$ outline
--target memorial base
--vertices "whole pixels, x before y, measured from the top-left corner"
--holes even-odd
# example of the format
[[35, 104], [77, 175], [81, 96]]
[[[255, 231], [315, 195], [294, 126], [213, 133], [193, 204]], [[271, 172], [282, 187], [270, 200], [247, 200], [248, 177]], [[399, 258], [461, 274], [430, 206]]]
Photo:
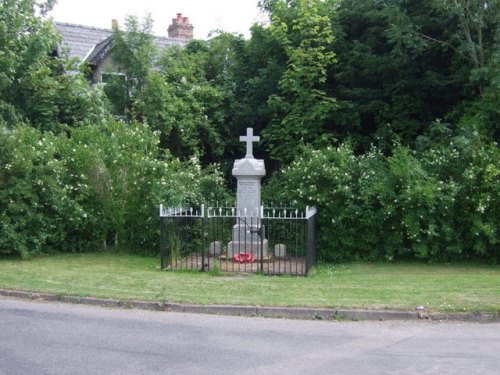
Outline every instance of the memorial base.
[[[256, 242], [242, 241], [230, 241], [227, 248], [228, 257], [232, 257], [240, 253], [247, 253], [252, 254], [255, 258], [260, 259], [261, 257], [261, 241]], [[268, 254], [268, 240], [264, 238], [262, 245], [262, 254], [265, 258]]]

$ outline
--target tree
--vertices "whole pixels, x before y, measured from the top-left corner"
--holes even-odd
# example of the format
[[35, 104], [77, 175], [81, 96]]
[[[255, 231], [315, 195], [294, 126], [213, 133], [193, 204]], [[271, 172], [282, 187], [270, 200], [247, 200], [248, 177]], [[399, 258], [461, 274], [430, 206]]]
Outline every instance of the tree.
[[278, 86], [286, 66], [287, 58], [279, 41], [269, 28], [256, 24], [251, 28], [252, 38], [246, 42], [241, 52], [240, 65], [235, 76], [235, 96], [238, 103], [235, 115], [236, 129], [238, 133], [233, 136], [241, 135], [246, 127], [253, 127], [256, 132], [260, 134], [263, 129], [267, 127], [273, 115], [272, 109], [268, 106], [268, 98], [278, 94]]
[[[336, 129], [340, 130], [341, 139], [349, 136], [356, 139], [360, 152], [368, 150], [371, 143], [387, 143], [386, 149], [391, 149], [394, 138], [398, 138], [404, 144], [412, 144], [417, 136], [425, 131], [427, 124], [439, 117], [443, 118], [463, 97], [464, 77], [454, 72], [452, 61], [453, 55], [442, 46], [427, 49], [408, 36], [408, 29], [415, 27], [435, 36], [443, 35], [448, 30], [449, 18], [445, 14], [436, 12], [429, 1], [411, 2], [393, 1], [377, 2], [369, 0], [353, 1], [341, 1], [333, 19], [336, 40], [334, 46], [339, 62], [333, 69], [330, 83], [331, 93], [338, 98], [340, 108], [333, 120]], [[403, 16], [412, 21], [399, 21]]]
[[278, 84], [279, 93], [269, 97], [268, 103], [273, 113], [273, 117], [269, 126], [263, 133], [266, 138], [270, 153], [274, 159], [287, 162], [291, 161], [296, 153], [297, 143], [309, 144], [317, 141], [319, 137], [325, 133], [325, 124], [336, 107], [335, 100], [325, 92], [325, 83], [327, 79], [328, 70], [335, 61], [335, 53], [330, 49], [334, 39], [329, 19], [326, 13], [326, 9], [321, 1], [312, 1], [299, 0], [290, 2], [282, 1], [270, 1], [263, 5], [271, 13], [271, 31], [282, 47], [287, 58], [286, 67]]
[[91, 89], [82, 75], [67, 75], [66, 71], [77, 69], [64, 53], [59, 56], [55, 52], [60, 39], [51, 21], [44, 17], [54, 4], [53, 0], [40, 1], [28, 0], [2, 0], [0, 10], [0, 121], [4, 121], [12, 125], [24, 121], [42, 130], [59, 130], [59, 124], [63, 123], [74, 125], [83, 120], [95, 120], [103, 116], [103, 101], [99, 89]]
[[109, 85], [106, 89], [106, 93], [120, 114], [124, 112], [129, 120], [134, 119], [142, 121], [144, 114], [141, 109], [141, 99], [145, 90], [147, 90], [148, 78], [152, 71], [153, 65], [158, 60], [158, 51], [154, 43], [152, 32], [153, 22], [152, 18], [148, 15], [142, 22], [135, 16], [127, 16], [125, 24], [125, 31], [115, 28], [113, 31], [113, 40], [112, 59], [116, 66], [117, 71], [125, 75], [116, 75], [110, 80]]
[[[444, 1], [428, 0], [424, 2], [413, 2], [391, 1], [385, 6], [391, 25], [388, 31], [389, 40], [395, 45], [394, 51], [399, 53], [403, 51], [417, 58], [430, 56], [441, 50], [441, 65], [437, 60], [434, 66], [440, 69], [442, 77], [435, 75], [435, 82], [453, 87], [461, 96], [450, 103], [452, 107], [445, 107], [448, 119], [457, 123], [462, 115], [468, 123], [472, 117], [482, 133], [498, 136], [498, 120], [500, 113], [490, 104], [495, 100], [500, 74], [498, 52], [500, 48], [500, 20], [498, 16], [500, 5], [499, 0], [450, 0]], [[427, 82], [426, 86], [433, 87], [435, 92], [444, 91], [431, 82]]]
[[185, 49], [173, 48], [166, 50], [159, 63], [159, 77], [165, 87], [166, 100], [161, 113], [164, 118], [162, 133], [162, 144], [168, 147], [174, 155], [186, 158], [194, 154], [203, 158], [207, 163], [217, 161], [223, 152], [223, 136], [226, 132], [227, 127], [223, 107], [226, 103], [226, 98], [230, 95], [207, 78], [208, 52], [212, 46], [200, 41], [193, 41]]
[[[458, 45], [455, 51], [465, 56], [473, 65], [476, 70], [484, 70], [497, 49], [491, 47], [499, 47], [497, 39], [495, 42], [495, 33], [500, 33], [500, 20], [498, 16], [500, 9], [500, 2], [497, 0], [449, 0], [447, 4], [450, 10], [458, 19], [458, 25], [459, 29], [455, 32], [458, 40]], [[477, 81], [477, 87], [480, 93], [484, 94], [484, 82], [480, 79], [484, 77], [480, 77]], [[487, 28], [492, 29], [488, 33]]]
[[[154, 46], [152, 33], [152, 19], [146, 18], [141, 24], [136, 17], [128, 17], [125, 31], [115, 30], [115, 41], [113, 47], [113, 59], [125, 76], [118, 77], [106, 88], [108, 97], [115, 99], [115, 104], [126, 107], [129, 119], [149, 124], [153, 130], [158, 130], [161, 134], [161, 147], [170, 150], [175, 156], [187, 159], [194, 155], [203, 157], [207, 163], [216, 161], [222, 154], [223, 146], [221, 134], [226, 128], [224, 112], [222, 108], [228, 95], [223, 88], [218, 86], [216, 79], [222, 76], [215, 66], [209, 64], [209, 56], [216, 47], [221, 36], [213, 39], [210, 44], [200, 41], [193, 41], [185, 48], [174, 46], [160, 52]], [[214, 57], [211, 61], [219, 62]]]

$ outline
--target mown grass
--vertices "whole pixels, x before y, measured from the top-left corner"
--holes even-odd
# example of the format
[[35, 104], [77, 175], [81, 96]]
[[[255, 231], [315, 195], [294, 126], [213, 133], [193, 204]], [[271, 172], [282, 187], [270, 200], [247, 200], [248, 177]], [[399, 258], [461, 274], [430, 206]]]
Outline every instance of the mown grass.
[[0, 260], [0, 288], [53, 293], [59, 295], [89, 296], [127, 300], [147, 300], [202, 304], [240, 304], [274, 306], [286, 306], [412, 310], [421, 304], [432, 311], [449, 312], [500, 312], [500, 267], [474, 264], [434, 265], [411, 263], [371, 263], [361, 262], [336, 265], [319, 265], [310, 277], [269, 277], [258, 275], [244, 275], [216, 276], [205, 273], [160, 271], [157, 259], [137, 256], [97, 253], [48, 256], [25, 261], [15, 260]]

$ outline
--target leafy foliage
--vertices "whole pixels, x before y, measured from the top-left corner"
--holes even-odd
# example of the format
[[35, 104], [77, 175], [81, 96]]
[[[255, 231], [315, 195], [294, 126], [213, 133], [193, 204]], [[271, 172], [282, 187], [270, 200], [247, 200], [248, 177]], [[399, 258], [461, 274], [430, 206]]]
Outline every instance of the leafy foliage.
[[54, 52], [60, 40], [51, 21], [40, 17], [36, 13], [45, 14], [52, 6], [53, 1], [14, 0], [2, 0], [0, 10], [0, 121], [12, 124], [24, 121], [41, 130], [60, 131], [59, 123], [74, 125], [83, 120], [99, 121], [103, 116], [104, 102], [99, 89], [90, 87], [82, 75], [67, 75], [66, 71], [76, 70], [73, 62], [68, 60], [63, 54], [59, 58]]
[[12, 130], [0, 125], [1, 170], [0, 189], [0, 254], [6, 255], [15, 254], [23, 257], [63, 249], [70, 251], [80, 250], [82, 245], [92, 249], [92, 236], [87, 239], [72, 235], [79, 232], [81, 227], [96, 225], [97, 223], [87, 220], [87, 212], [72, 196], [76, 187], [68, 184], [70, 176], [60, 153], [60, 139], [50, 134], [44, 135], [29, 126], [21, 125]]
[[478, 133], [453, 137], [448, 143], [417, 152], [411, 150], [404, 146], [395, 146], [392, 156], [386, 157], [375, 147], [363, 155], [355, 156], [352, 145], [346, 143], [336, 148], [332, 147], [316, 150], [305, 148], [304, 154], [278, 175], [268, 188], [267, 194], [285, 199], [294, 199], [298, 204], [318, 205], [320, 218], [320, 257], [329, 261], [360, 259], [418, 259], [430, 261], [446, 261], [462, 259], [480, 259], [496, 262], [500, 260], [499, 243], [500, 239], [498, 210], [499, 204], [500, 153], [495, 143], [484, 141]]
[[[153, 43], [151, 19], [127, 18], [126, 30], [114, 32], [113, 59], [119, 74], [112, 75], [102, 91], [100, 85], [90, 86], [81, 74], [65, 74], [78, 68], [57, 46], [61, 39], [45, 15], [55, 1], [0, 0], [0, 255], [28, 256], [53, 251], [82, 251], [115, 242], [140, 253], [154, 254], [158, 239], [157, 204], [219, 200], [226, 195], [219, 169], [212, 164], [219, 161], [228, 175], [232, 160], [242, 154], [238, 137], [249, 125], [262, 137], [266, 150], [257, 147], [256, 156], [264, 159], [272, 180], [265, 190], [268, 200], [296, 200], [297, 204], [317, 205], [320, 213], [320, 255], [325, 260], [358, 259], [416, 259], [440, 261], [476, 258], [499, 261], [499, 155], [498, 146], [500, 115], [500, 33], [499, 0], [385, 0], [263, 0], [259, 3], [270, 19], [270, 26], [253, 25], [251, 40], [223, 32], [208, 41], [196, 41], [160, 52]], [[113, 119], [107, 108], [122, 116], [123, 122]], [[280, 165], [283, 171], [273, 175]]]
[[156, 252], [158, 239], [158, 203], [177, 204], [181, 202], [199, 202], [203, 198], [221, 199], [224, 190], [221, 177], [215, 169], [202, 170], [196, 158], [184, 163], [167, 155], [160, 155], [158, 149], [159, 135], [149, 130], [148, 126], [137, 124], [128, 125], [112, 120], [97, 125], [88, 125], [69, 130], [71, 137], [43, 134], [28, 126], [19, 126], [12, 130], [0, 127], [0, 144], [2, 164], [0, 187], [1, 200], [0, 211], [0, 254], [28, 256], [49, 251], [82, 251], [100, 247], [103, 243], [115, 241], [115, 245], [121, 243], [135, 252], [151, 254]]
[[[275, 159], [281, 161], [291, 161], [296, 153], [297, 141], [307, 144], [317, 140], [324, 132], [324, 124], [335, 107], [335, 100], [324, 91], [328, 68], [335, 62], [335, 55], [331, 49], [333, 34], [328, 17], [320, 12], [320, 1], [304, 1], [300, 0], [292, 3], [290, 7], [283, 1], [275, 1], [268, 4], [272, 16], [271, 32], [283, 49], [287, 59], [286, 67], [278, 84], [279, 94], [271, 95], [267, 101], [273, 113], [273, 118], [270, 125], [263, 133], [267, 139], [271, 156]], [[293, 11], [293, 17], [287, 19]]]
[[109, 96], [119, 108], [125, 107], [128, 117], [149, 125], [161, 133], [161, 147], [169, 150], [173, 155], [186, 159], [193, 155], [204, 156], [206, 160], [213, 161], [222, 154], [223, 148], [221, 136], [224, 132], [224, 120], [225, 114], [222, 108], [228, 95], [222, 88], [209, 81], [208, 76], [214, 81], [226, 72], [217, 72], [220, 61], [228, 60], [220, 56], [213, 56], [225, 35], [214, 38], [210, 44], [196, 40], [184, 49], [174, 46], [160, 53], [154, 45], [151, 33], [152, 23], [151, 18], [146, 18], [141, 24], [136, 17], [128, 17], [125, 31], [115, 30], [115, 40], [113, 48], [113, 59], [125, 74], [126, 80], [117, 78], [112, 86], [106, 89]]

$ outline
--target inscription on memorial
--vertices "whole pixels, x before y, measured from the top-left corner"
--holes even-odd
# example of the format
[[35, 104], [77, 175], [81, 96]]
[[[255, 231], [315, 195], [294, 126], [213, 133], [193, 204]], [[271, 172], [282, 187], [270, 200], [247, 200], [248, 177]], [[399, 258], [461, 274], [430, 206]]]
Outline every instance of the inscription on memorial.
[[237, 189], [237, 206], [238, 210], [243, 211], [246, 209], [248, 214], [256, 215], [253, 211], [258, 210], [259, 204], [260, 204], [259, 199], [259, 181], [253, 180], [238, 180]]

